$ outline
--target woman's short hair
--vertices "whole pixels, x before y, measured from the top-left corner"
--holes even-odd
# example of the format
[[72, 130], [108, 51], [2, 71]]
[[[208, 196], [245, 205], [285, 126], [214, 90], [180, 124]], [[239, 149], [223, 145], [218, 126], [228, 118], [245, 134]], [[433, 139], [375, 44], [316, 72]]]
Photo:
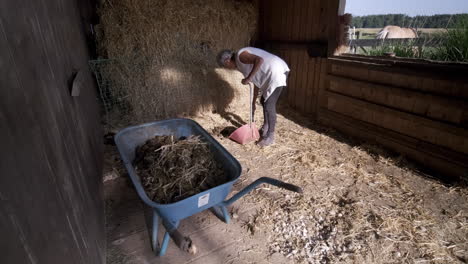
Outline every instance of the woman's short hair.
[[229, 59], [229, 60], [233, 60], [234, 58], [235, 52], [231, 50], [225, 49], [227, 50], [223, 50], [218, 54], [217, 59], [217, 61], [220, 67], [224, 66], [224, 62]]

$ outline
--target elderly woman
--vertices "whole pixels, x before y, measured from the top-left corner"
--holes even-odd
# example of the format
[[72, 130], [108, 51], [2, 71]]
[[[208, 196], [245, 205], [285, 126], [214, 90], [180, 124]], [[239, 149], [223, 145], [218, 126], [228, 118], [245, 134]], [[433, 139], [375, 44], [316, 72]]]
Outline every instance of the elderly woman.
[[252, 103], [255, 110], [255, 101], [260, 92], [264, 116], [264, 122], [260, 131], [261, 135], [261, 141], [257, 144], [264, 147], [274, 143], [274, 136], [276, 121], [276, 104], [283, 89], [285, 89], [287, 84], [287, 76], [290, 70], [288, 66], [282, 59], [277, 56], [260, 49], [251, 47], [241, 48], [237, 53], [230, 50], [223, 50], [218, 56], [218, 62], [220, 66], [231, 69], [236, 69], [242, 73], [245, 77], [241, 83], [245, 85], [251, 82], [255, 87], [254, 98]]

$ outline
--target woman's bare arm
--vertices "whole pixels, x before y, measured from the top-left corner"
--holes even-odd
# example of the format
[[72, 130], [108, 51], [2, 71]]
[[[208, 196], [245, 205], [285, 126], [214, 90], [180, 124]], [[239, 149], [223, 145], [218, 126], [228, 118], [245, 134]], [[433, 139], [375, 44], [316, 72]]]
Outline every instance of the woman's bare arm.
[[253, 64], [253, 66], [252, 70], [248, 76], [244, 79], [242, 81], [243, 84], [247, 84], [258, 71], [263, 63], [263, 58], [260, 57], [253, 54], [249, 54], [246, 50], [239, 55], [239, 59], [242, 63], [247, 64]]

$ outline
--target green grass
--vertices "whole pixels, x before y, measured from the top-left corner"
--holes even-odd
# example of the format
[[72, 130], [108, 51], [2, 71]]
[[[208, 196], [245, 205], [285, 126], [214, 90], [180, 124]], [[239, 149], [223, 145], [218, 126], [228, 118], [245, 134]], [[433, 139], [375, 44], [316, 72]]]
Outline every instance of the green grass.
[[464, 62], [468, 62], [468, 20], [459, 23], [456, 29], [448, 30], [444, 33], [440, 33], [441, 40], [440, 44], [431, 52], [429, 52], [429, 58], [433, 60], [444, 61]]
[[382, 56], [386, 53], [395, 53], [395, 56], [399, 57], [412, 58], [425, 58], [428, 56], [427, 52], [427, 48], [421, 47], [423, 48], [419, 48], [414, 46], [409, 43], [400, 43], [402, 44], [392, 45], [393, 46], [388, 45], [384, 45], [368, 50], [367, 54], [365, 55], [374, 56]]

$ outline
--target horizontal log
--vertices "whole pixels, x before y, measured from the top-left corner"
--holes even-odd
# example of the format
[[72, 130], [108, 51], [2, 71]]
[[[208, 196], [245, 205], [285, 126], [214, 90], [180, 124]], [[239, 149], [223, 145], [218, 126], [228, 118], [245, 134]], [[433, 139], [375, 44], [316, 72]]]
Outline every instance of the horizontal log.
[[439, 39], [427, 39], [423, 38], [411, 39], [405, 38], [407, 39], [358, 39], [350, 40], [348, 46], [361, 46], [365, 47], [372, 46], [382, 46], [387, 45], [385, 46], [406, 45], [417, 46], [434, 47], [439, 45], [441, 40]]
[[328, 73], [334, 75], [367, 82], [372, 82], [377, 84], [397, 86], [415, 91], [429, 93], [440, 97], [440, 95], [459, 99], [468, 99], [468, 80], [453, 79], [432, 75], [428, 75], [419, 71], [405, 70], [386, 65], [381, 65], [377, 63], [345, 60], [339, 61], [333, 59], [329, 59]]
[[468, 117], [468, 101], [455, 98], [449, 98], [411, 90], [399, 87], [377, 84], [369, 82], [356, 80], [332, 75], [329, 75], [330, 83], [330, 90], [341, 94], [350, 96], [365, 100], [369, 102], [401, 110], [405, 112], [440, 121], [453, 123], [457, 126], [462, 126], [467, 122], [464, 118]]
[[265, 41], [260, 43], [259, 42], [259, 46], [265, 49], [270, 50], [307, 50], [309, 57], [318, 57], [323, 58], [327, 57], [328, 47], [328, 43], [323, 41], [302, 42], [286, 41]]
[[425, 169], [431, 169], [441, 173], [442, 178], [458, 179], [462, 177], [467, 177], [468, 167], [468, 156], [454, 152], [448, 149], [422, 141], [418, 139], [411, 137], [386, 129], [353, 118], [322, 108], [318, 112], [318, 121], [325, 125], [333, 127], [338, 130], [349, 135], [376, 143], [402, 154], [415, 161]]
[[458, 152], [468, 154], [468, 130], [417, 116], [389, 108], [353, 98], [329, 91], [326, 92], [327, 102], [327, 108], [332, 111], [366, 122], [403, 134], [437, 145], [445, 147]]
[[424, 77], [432, 79], [437, 79], [455, 81], [460, 81], [464, 83], [468, 83], [468, 75], [465, 73], [468, 72], [468, 63], [445, 63], [414, 59], [371, 57], [359, 55], [352, 55], [347, 54], [340, 56], [335, 56], [328, 59], [331, 64], [342, 65], [353, 67], [360, 67], [369, 70], [375, 70], [385, 72], [406, 74], [407, 75]]

